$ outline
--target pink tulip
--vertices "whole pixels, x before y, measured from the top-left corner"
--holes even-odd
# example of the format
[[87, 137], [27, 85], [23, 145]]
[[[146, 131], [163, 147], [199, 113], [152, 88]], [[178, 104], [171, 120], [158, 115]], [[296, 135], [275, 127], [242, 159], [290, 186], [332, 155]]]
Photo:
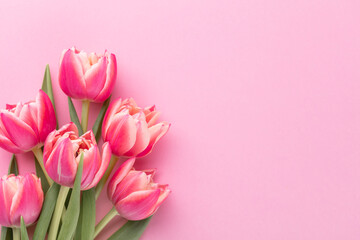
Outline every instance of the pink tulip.
[[85, 51], [79, 51], [75, 47], [63, 51], [60, 62], [59, 79], [60, 86], [64, 93], [74, 99], [87, 100], [95, 102], [103, 102], [110, 96], [116, 80], [117, 70], [116, 58], [114, 54], [111, 54], [105, 51], [104, 55], [98, 55], [94, 53], [87, 54]]
[[107, 168], [111, 157], [111, 151], [108, 143], [104, 143], [101, 156], [93, 132], [89, 131], [79, 137], [78, 134], [78, 129], [74, 123], [69, 123], [61, 128], [50, 133], [45, 142], [44, 149], [44, 162], [45, 168], [49, 176], [56, 182], [61, 185], [73, 187], [77, 170], [81, 155], [82, 152], [84, 156], [83, 163], [83, 169], [81, 185], [81, 190], [87, 190], [97, 185]]
[[50, 99], [41, 89], [38, 94], [35, 101], [31, 101], [24, 104], [20, 103], [13, 105], [7, 105], [6, 109], [0, 110], [0, 146], [6, 150], [13, 153], [20, 153], [29, 151], [35, 147], [41, 146], [50, 132], [56, 128], [56, 119], [54, 109]]
[[105, 116], [102, 131], [104, 141], [109, 141], [113, 154], [118, 156], [135, 157], [142, 157], [150, 153], [158, 140], [165, 135], [171, 124], [164, 122], [156, 123], [160, 113], [155, 110], [155, 106], [149, 107], [142, 109], [138, 107], [132, 98], [123, 100], [119, 98], [114, 101], [110, 105]]
[[155, 171], [154, 169], [142, 171], [136, 171], [133, 167], [136, 158], [131, 158], [122, 164], [110, 181], [108, 187], [108, 195], [115, 206], [116, 209], [121, 216], [129, 220], [142, 220], [154, 214], [161, 204], [171, 192], [167, 185], [161, 185], [153, 182], [153, 178]]
[[44, 198], [40, 180], [36, 175], [27, 173], [25, 176], [16, 176], [12, 174], [7, 176], [3, 176], [0, 180], [0, 225], [8, 227], [20, 227], [20, 220], [22, 216], [26, 225], [29, 225], [35, 222], [38, 218], [41, 211]]

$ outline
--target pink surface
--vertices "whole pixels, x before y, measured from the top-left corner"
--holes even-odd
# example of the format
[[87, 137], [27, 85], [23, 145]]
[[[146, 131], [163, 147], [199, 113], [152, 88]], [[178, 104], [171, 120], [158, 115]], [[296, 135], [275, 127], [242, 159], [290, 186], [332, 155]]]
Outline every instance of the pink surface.
[[[320, 0], [310, 1], [297, 0], [214, 1], [184, 0], [120, 1], [104, 2], [88, 1], [31, 1], [1, 1], [0, 6], [0, 105], [33, 99], [41, 84], [44, 66], [49, 62], [53, 79], [57, 78], [59, 57], [63, 49], [75, 45], [82, 50], [102, 52], [105, 48], [117, 55], [119, 76], [113, 96], [134, 97], [141, 107], [155, 103], [163, 114], [162, 119], [173, 123], [168, 135], [155, 147], [153, 154], [136, 162], [139, 168], [158, 167], [156, 181], [170, 184], [173, 192], [156, 214], [142, 238], [148, 240], [217, 239], [360, 239], [360, 89], [360, 2], [355, 0], [339, 1]], [[56, 104], [61, 125], [69, 121], [66, 98], [55, 81]], [[22, 173], [32, 168], [31, 155], [19, 156]], [[111, 207], [104, 193], [100, 199], [98, 219]], [[11, 155], [1, 149], [0, 155], [2, 159], [0, 173], [4, 175]], [[100, 239], [107, 239], [104, 233]]]

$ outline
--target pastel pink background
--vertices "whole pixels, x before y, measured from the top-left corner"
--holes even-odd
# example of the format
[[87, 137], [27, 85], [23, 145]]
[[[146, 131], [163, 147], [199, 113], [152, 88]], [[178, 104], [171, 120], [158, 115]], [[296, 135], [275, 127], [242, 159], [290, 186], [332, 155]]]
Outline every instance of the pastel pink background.
[[[59, 58], [61, 51], [74, 45], [83, 50], [101, 52], [106, 48], [117, 55], [119, 75], [113, 96], [134, 97], [141, 107], [155, 103], [163, 114], [162, 119], [172, 122], [171, 130], [150, 156], [138, 161], [138, 168], [158, 167], [157, 181], [170, 184], [173, 192], [154, 217], [142, 238], [147, 240], [220, 239], [278, 240], [283, 239], [360, 239], [360, 1], [354, 0], [253, 0], [249, 1], [231, 0], [193, 0], [93, 1], [0, 1], [0, 105], [32, 99], [40, 87], [45, 65], [50, 63], [52, 78], [57, 79]], [[66, 99], [55, 80], [54, 89], [61, 125], [69, 121]], [[32, 169], [31, 155], [20, 156], [21, 173]], [[0, 174], [5, 174], [11, 154], [1, 150]], [[99, 220], [111, 206], [104, 193], [100, 199]], [[100, 239], [104, 239], [122, 222], [118, 218]], [[93, 109], [94, 116], [100, 106]]]

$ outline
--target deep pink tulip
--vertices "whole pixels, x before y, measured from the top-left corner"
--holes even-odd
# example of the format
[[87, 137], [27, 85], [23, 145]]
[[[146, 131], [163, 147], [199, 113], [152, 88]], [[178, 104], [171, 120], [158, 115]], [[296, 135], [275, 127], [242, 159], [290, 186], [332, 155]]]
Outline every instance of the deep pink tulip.
[[142, 157], [150, 153], [158, 140], [165, 135], [171, 124], [164, 122], [156, 123], [160, 113], [155, 110], [155, 106], [149, 107], [142, 109], [138, 107], [132, 98], [123, 100], [119, 98], [114, 101], [110, 105], [105, 116], [102, 129], [102, 133], [104, 140], [109, 142], [113, 153], [118, 156], [135, 157]]
[[64, 186], [73, 187], [78, 166], [82, 152], [84, 154], [82, 179], [81, 184], [81, 189], [86, 190], [96, 186], [106, 170], [108, 166], [111, 156], [111, 151], [108, 143], [104, 143], [101, 156], [93, 132], [89, 131], [79, 137], [78, 134], [78, 129], [74, 123], [69, 123], [61, 128], [50, 133], [45, 142], [44, 149], [44, 162], [45, 168], [49, 176], [57, 183]]
[[38, 218], [42, 208], [44, 197], [41, 185], [41, 181], [36, 175], [27, 173], [25, 176], [16, 176], [12, 174], [7, 176], [3, 176], [0, 180], [0, 225], [8, 227], [20, 227], [20, 220], [22, 216], [26, 225], [30, 225], [35, 222]]
[[154, 214], [161, 204], [171, 192], [167, 185], [161, 185], [153, 182], [153, 178], [155, 171], [154, 169], [141, 171], [136, 171], [133, 167], [136, 158], [131, 158], [122, 164], [110, 181], [108, 187], [108, 195], [115, 206], [116, 209], [121, 216], [129, 220], [142, 220]]
[[7, 105], [6, 109], [0, 110], [0, 147], [1, 147], [10, 152], [15, 153], [27, 152], [37, 146], [41, 146], [49, 133], [55, 129], [56, 125], [56, 119], [54, 109], [50, 99], [41, 89], [38, 94], [35, 101], [31, 101], [24, 104], [20, 103], [13, 105]]
[[88, 54], [83, 51], [79, 51], [75, 47], [63, 51], [60, 62], [59, 79], [60, 86], [64, 93], [74, 99], [87, 100], [95, 102], [103, 102], [109, 97], [113, 89], [116, 79], [117, 71], [116, 56], [106, 51], [103, 55], [98, 55], [95, 53]]

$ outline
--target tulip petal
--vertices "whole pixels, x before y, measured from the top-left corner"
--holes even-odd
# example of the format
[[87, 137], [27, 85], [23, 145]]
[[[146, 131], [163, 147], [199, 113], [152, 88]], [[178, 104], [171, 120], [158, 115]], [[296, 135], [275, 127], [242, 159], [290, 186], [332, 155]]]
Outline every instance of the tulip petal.
[[15, 216], [14, 212], [16, 211], [19, 206], [21, 197], [23, 193], [24, 189], [23, 182], [24, 179], [19, 177], [14, 177], [14, 182], [16, 182], [16, 187], [15, 185], [11, 186], [10, 181], [12, 181], [8, 179], [7, 182], [7, 188], [13, 193], [5, 193], [6, 196], [12, 196], [11, 203], [10, 207], [9, 212], [10, 221], [12, 226], [20, 226], [20, 218], [16, 216]]
[[84, 79], [82, 62], [76, 55], [76, 54], [73, 50], [69, 49], [64, 54], [60, 65], [59, 76], [59, 83], [61, 88], [65, 94], [73, 98], [78, 99], [86, 99], [86, 84]]
[[148, 127], [153, 127], [151, 126], [155, 125], [156, 122], [160, 115], [160, 112], [154, 111], [146, 115], [146, 120], [148, 124]]
[[[144, 119], [142, 119], [138, 120], [136, 124], [137, 130], [136, 137], [136, 141], [134, 145], [129, 151], [124, 154], [124, 156], [130, 156], [128, 157], [135, 156], [142, 152], [146, 149], [149, 144], [150, 140], [150, 132], [144, 116]], [[144, 114], [142, 113], [141, 113], [142, 115]]]
[[119, 111], [122, 104], [122, 99], [120, 98], [118, 98], [111, 102], [105, 115], [103, 122], [102, 130], [102, 134], [104, 139], [107, 139], [107, 133], [110, 125], [112, 121], [114, 115]]
[[9, 196], [9, 194], [7, 194], [6, 187], [6, 183], [4, 179], [2, 177], [0, 180], [0, 224], [0, 225], [8, 227], [11, 227], [10, 214], [10, 210], [12, 198], [14, 193]]
[[[82, 178], [81, 185], [81, 189], [83, 190], [87, 189], [88, 185], [90, 185], [92, 181], [95, 176], [97, 171], [101, 164], [101, 157], [97, 145], [93, 145], [89, 150], [84, 150], [84, 161]], [[80, 155], [78, 155], [78, 160], [80, 160]]]
[[[1, 120], [1, 116], [0, 118], [0, 134], [11, 141], [10, 136], [7, 131], [4, 125]], [[0, 113], [2, 112], [1, 110]]]
[[62, 127], [58, 130], [55, 130], [50, 133], [46, 139], [44, 145], [44, 159], [45, 163], [47, 158], [48, 159], [53, 149], [55, 144], [56, 144], [58, 139], [66, 133], [78, 135], [78, 130], [75, 124], [71, 122]]
[[44, 198], [43, 192], [41, 187], [41, 183], [39, 178], [32, 174], [26, 174], [22, 180], [20, 185], [21, 189], [18, 190], [13, 199], [10, 214], [12, 218], [12, 224], [16, 226], [20, 226], [20, 221], [21, 215], [23, 218], [26, 225], [32, 224], [36, 221], [39, 216]]
[[59, 138], [57, 142], [48, 158], [49, 159], [44, 159], [46, 171], [47, 171], [49, 176], [56, 182], [60, 184], [65, 186], [72, 187], [74, 182], [78, 164], [75, 159], [73, 149], [73, 145], [70, 140], [67, 136]]
[[59, 135], [63, 135], [66, 132], [73, 132], [77, 137], [79, 133], [78, 134], [78, 129], [76, 125], [72, 122], [71, 122], [65, 125], [61, 128], [58, 130], [57, 131]]
[[168, 187], [168, 185], [158, 185], [158, 189], [162, 190], [161, 191], [160, 195], [156, 204], [155, 204], [153, 209], [151, 213], [149, 214], [152, 215], [157, 211], [160, 206], [165, 200], [169, 195], [171, 192], [171, 191]]
[[[105, 84], [102, 89], [101, 91], [95, 99], [95, 102], [102, 102], [106, 100], [110, 95], [114, 87], [116, 81], [117, 73], [117, 65], [116, 58], [114, 54], [110, 54], [110, 57], [108, 57], [108, 62], [106, 74], [106, 79]], [[105, 53], [105, 57], [107, 54], [108, 53]]]
[[154, 146], [167, 132], [170, 126], [170, 124], [165, 122], [161, 122], [163, 123], [159, 123], [149, 128], [150, 133], [151, 137], [150, 138], [150, 142], [148, 146], [144, 151], [137, 155], [137, 157], [141, 157], [145, 156], [151, 152]]
[[30, 150], [38, 144], [39, 140], [34, 132], [31, 127], [24, 122], [14, 116], [10, 113], [2, 112], [0, 115], [1, 120], [12, 142], [16, 145], [21, 149], [25, 151], [29, 151]]
[[43, 152], [44, 164], [46, 164], [46, 162], [50, 155], [52, 151], [53, 147], [56, 142], [57, 139], [56, 136], [57, 131], [55, 130], [49, 134], [45, 141], [44, 146]]
[[123, 111], [113, 116], [112, 123], [109, 128], [105, 141], [109, 141], [113, 154], [120, 156], [127, 152], [134, 146], [136, 139], [136, 131], [137, 131], [134, 119], [128, 114], [128, 111]]
[[82, 71], [83, 75], [84, 74], [90, 69], [91, 65], [89, 57], [87, 53], [82, 50], [78, 50], [75, 48], [70, 49], [75, 53], [75, 55], [81, 63]]
[[96, 140], [94, 134], [92, 130], [90, 130], [86, 132], [81, 136], [79, 137], [89, 141], [93, 143], [96, 143]]
[[124, 179], [118, 184], [114, 193], [112, 197], [112, 201], [115, 203], [121, 200], [126, 197], [133, 192], [139, 191], [142, 190], [147, 190], [148, 182], [148, 178], [146, 174], [144, 172], [140, 171], [130, 171]]
[[0, 147], [12, 153], [23, 153], [23, 151], [19, 148], [12, 142], [7, 138], [0, 133]]
[[135, 158], [130, 158], [121, 165], [114, 174], [108, 184], [108, 197], [111, 199], [117, 187], [117, 186], [129, 172], [132, 169], [135, 162]]
[[25, 104], [23, 104], [20, 102], [16, 104], [16, 107], [10, 110], [9, 111], [9, 112], [13, 112], [16, 117], [20, 117], [19, 116], [24, 105]]
[[54, 108], [50, 99], [46, 93], [41, 90], [39, 90], [39, 92], [36, 98], [36, 102], [38, 106], [38, 114], [37, 116], [39, 133], [41, 142], [44, 142], [48, 134], [56, 128], [56, 118]]
[[136, 221], [144, 219], [150, 216], [154, 209], [160, 195], [160, 188], [155, 190], [146, 190], [135, 192], [118, 202], [115, 206], [120, 215], [125, 218], [129, 220]]
[[105, 172], [108, 167], [111, 157], [111, 150], [110, 146], [108, 142], [107, 142], [103, 144], [103, 145], [101, 164], [94, 177], [91, 184], [84, 188], [83, 190], [87, 190], [91, 188], [96, 186], [101, 179]]
[[87, 88], [87, 98], [90, 99], [95, 99], [98, 94], [100, 93], [104, 86], [106, 81], [106, 79], [107, 61], [105, 57], [102, 57], [98, 62], [93, 65], [92, 65], [90, 69], [86, 71], [85, 76], [85, 80]]
[[167, 183], [166, 185], [159, 185], [158, 188], [162, 190], [161, 191], [158, 201], [157, 200], [155, 211], [154, 210], [153, 214], [156, 210], [163, 202], [169, 195], [171, 192], [170, 188], [169, 190]]
[[34, 106], [35, 104], [33, 103], [29, 103], [31, 104], [26, 104], [23, 106], [21, 111], [19, 115], [20, 120], [24, 121], [25, 123], [31, 127], [34, 132], [36, 136], [39, 136], [38, 126], [37, 121], [38, 121], [37, 116], [34, 112], [37, 112], [36, 106]]

